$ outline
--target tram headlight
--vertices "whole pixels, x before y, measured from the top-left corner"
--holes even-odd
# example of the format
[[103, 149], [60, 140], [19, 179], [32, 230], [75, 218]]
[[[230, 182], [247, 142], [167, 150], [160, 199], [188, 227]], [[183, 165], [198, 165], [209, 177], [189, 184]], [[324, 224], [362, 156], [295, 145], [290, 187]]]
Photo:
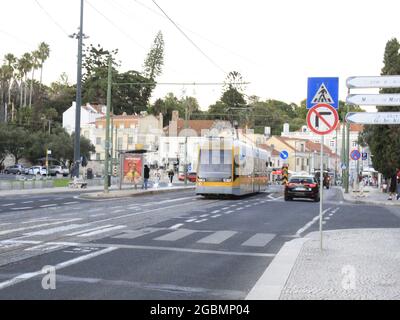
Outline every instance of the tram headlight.
[[230, 178], [225, 178], [224, 177], [223, 182], [232, 182], [232, 179]]
[[206, 180], [207, 179], [201, 178], [197, 178], [198, 182], [205, 182]]

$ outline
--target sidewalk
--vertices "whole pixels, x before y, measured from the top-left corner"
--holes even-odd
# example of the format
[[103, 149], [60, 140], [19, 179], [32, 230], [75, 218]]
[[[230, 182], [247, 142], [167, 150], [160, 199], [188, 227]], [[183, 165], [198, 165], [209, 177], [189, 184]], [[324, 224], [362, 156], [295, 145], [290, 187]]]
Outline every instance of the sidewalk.
[[344, 193], [344, 189], [340, 188], [343, 194], [343, 198], [347, 201], [362, 204], [384, 205], [395, 206], [400, 206], [400, 200], [392, 199], [394, 200], [387, 200], [390, 194], [386, 193], [383, 193], [379, 188], [367, 186], [363, 188], [363, 192], [354, 192], [351, 187], [348, 194]]
[[[98, 194], [99, 192], [104, 190], [104, 186], [90, 186], [84, 189], [80, 189], [65, 187], [58, 187], [35, 189], [11, 190], [0, 190], [0, 197], [6, 196], [31, 195], [49, 194], [56, 193], [74, 193], [81, 192], [84, 194], [88, 194], [93, 193]], [[134, 190], [133, 186], [129, 185], [123, 185], [120, 191], [118, 185], [114, 185], [110, 187], [110, 194], [125, 192], [130, 192], [134, 191], [135, 194], [143, 193], [139, 185], [137, 190]], [[148, 192], [156, 190], [160, 191], [161, 190], [175, 190], [185, 185], [182, 182], [174, 183], [174, 188], [164, 187], [160, 187], [157, 189], [149, 189]], [[189, 187], [194, 188], [194, 185]]]
[[324, 249], [321, 253], [319, 246], [319, 235], [317, 231], [308, 235], [308, 240], [304, 243], [295, 263], [278, 299], [319, 299], [339, 300], [346, 299], [354, 300], [365, 299], [400, 299], [400, 256], [399, 252], [400, 238], [400, 229], [354, 229], [350, 230], [324, 231]]

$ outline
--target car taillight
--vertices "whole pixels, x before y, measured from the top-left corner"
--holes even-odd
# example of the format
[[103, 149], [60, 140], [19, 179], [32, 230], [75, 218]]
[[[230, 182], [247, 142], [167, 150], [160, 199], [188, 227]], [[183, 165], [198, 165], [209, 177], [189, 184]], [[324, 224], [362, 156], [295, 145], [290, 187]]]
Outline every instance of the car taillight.
[[308, 186], [311, 188], [313, 188], [317, 186], [317, 184], [309, 184]]
[[288, 183], [287, 187], [288, 186], [289, 187], [293, 187], [296, 185], [293, 183]]

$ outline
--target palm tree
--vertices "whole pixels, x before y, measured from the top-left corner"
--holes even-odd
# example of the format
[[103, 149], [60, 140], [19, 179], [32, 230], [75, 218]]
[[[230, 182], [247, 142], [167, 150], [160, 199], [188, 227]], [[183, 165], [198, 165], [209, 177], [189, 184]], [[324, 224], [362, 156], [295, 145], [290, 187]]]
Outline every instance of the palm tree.
[[38, 60], [39, 59], [41, 71], [40, 76], [40, 84], [42, 84], [43, 65], [45, 61], [49, 58], [50, 54], [50, 48], [48, 44], [44, 42], [43, 42], [39, 44], [38, 52], [39, 52]]
[[4, 61], [6, 65], [8, 73], [7, 77], [8, 83], [8, 93], [7, 91], [8, 97], [8, 102], [6, 108], [8, 108], [11, 104], [11, 89], [14, 82], [15, 74], [15, 64], [17, 59], [16, 58], [13, 54], [9, 53], [4, 56]]
[[19, 87], [20, 91], [19, 100], [19, 105], [21, 109], [23, 105], [23, 87], [24, 69], [24, 63], [23, 58], [21, 58], [17, 60], [16, 67], [17, 71], [16, 78], [18, 82], [19, 80]]
[[31, 53], [24, 53], [22, 57], [20, 62], [22, 67], [23, 77], [24, 81], [24, 101], [23, 105], [24, 107], [26, 106], [27, 94], [27, 90], [26, 86], [27, 82], [27, 75], [32, 69], [33, 65], [32, 61], [32, 57]]
[[35, 70], [40, 66], [39, 61], [39, 57], [40, 53], [37, 49], [36, 51], [33, 51], [31, 55], [31, 68], [32, 74], [30, 83], [29, 100], [29, 108], [31, 108], [32, 104], [32, 96], [33, 90], [34, 74]]

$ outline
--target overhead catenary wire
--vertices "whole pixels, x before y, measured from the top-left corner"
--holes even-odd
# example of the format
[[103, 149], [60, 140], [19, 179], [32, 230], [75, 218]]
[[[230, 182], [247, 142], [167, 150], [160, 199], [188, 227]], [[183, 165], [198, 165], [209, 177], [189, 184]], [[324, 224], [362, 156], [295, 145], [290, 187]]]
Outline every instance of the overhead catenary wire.
[[161, 8], [155, 0], [151, 0], [159, 9], [164, 15], [178, 30], [200, 53], [210, 62], [218, 69], [224, 73], [224, 75], [228, 73], [220, 66], [209, 56], [188, 36], [174, 20]]
[[66, 36], [68, 36], [68, 32], [59, 24], [55, 18], [53, 18], [51, 14], [42, 6], [38, 0], [35, 0], [36, 3], [39, 7], [48, 17]]
[[126, 36], [128, 38], [135, 44], [141, 48], [145, 50], [147, 50], [147, 49], [131, 36], [131, 35], [121, 28], [116, 24], [109, 18], [92, 4], [87, 0], [86, 1], [86, 3], [95, 11], [100, 15], [110, 24], [116, 29]]
[[[128, 82], [126, 83], [114, 83], [112, 84], [116, 86], [129, 85], [165, 85], [190, 86], [222, 86], [227, 84], [223, 82], [216, 82], [214, 83], [210, 82], [208, 83], [204, 82], [202, 83], [192, 82], [147, 82], [149, 83], [143, 82]], [[229, 84], [235, 85], [239, 85], [250, 84], [250, 82], [241, 82], [239, 83], [231, 83]]]

